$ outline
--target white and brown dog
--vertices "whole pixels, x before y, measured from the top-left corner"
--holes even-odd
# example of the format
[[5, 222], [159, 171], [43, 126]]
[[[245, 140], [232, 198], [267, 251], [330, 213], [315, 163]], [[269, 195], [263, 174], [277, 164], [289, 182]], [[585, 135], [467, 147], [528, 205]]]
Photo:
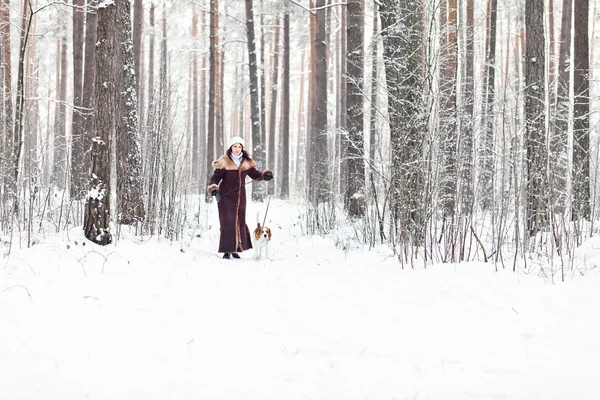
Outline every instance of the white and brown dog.
[[269, 243], [271, 239], [271, 232], [270, 228], [260, 225], [260, 223], [257, 223], [257, 227], [254, 231], [253, 236], [254, 258], [259, 261], [264, 250], [266, 260], [267, 259], [270, 259], [269, 254]]

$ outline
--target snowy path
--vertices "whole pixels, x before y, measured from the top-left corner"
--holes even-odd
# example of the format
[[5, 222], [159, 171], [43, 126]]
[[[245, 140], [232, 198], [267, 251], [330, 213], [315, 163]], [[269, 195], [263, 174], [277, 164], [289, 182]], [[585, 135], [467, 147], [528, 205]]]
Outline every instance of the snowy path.
[[437, 265], [425, 270], [402, 270], [385, 249], [344, 253], [334, 248], [328, 240], [300, 236], [292, 207], [280, 203], [270, 211], [274, 230], [273, 261], [253, 261], [249, 251], [242, 260], [221, 260], [214, 251], [215, 230], [203, 239], [190, 241], [184, 252], [166, 243], [122, 241], [115, 247], [100, 249], [56, 237], [28, 250], [15, 251], [0, 270], [0, 295], [0, 400], [32, 399], [335, 399], [600, 399], [599, 277], [591, 276], [573, 282], [553, 286], [539, 278], [506, 272], [494, 273], [492, 266], [484, 264]]

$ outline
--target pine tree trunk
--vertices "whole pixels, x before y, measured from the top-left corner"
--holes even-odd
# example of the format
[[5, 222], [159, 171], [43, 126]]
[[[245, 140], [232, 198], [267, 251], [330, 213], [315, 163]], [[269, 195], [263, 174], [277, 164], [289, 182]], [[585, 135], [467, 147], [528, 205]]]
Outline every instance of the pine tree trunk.
[[482, 123], [483, 132], [481, 141], [479, 145], [480, 161], [480, 177], [478, 182], [480, 203], [485, 211], [491, 207], [494, 190], [494, 180], [495, 149], [496, 147], [494, 129], [495, 129], [495, 115], [494, 111], [495, 93], [496, 49], [497, 4], [497, 0], [488, 0], [488, 8], [486, 38], [485, 69], [484, 77], [485, 83], [484, 89], [485, 93], [483, 108]]
[[316, 9], [314, 13], [315, 26], [314, 47], [314, 55], [312, 67], [314, 71], [314, 95], [314, 102], [312, 106], [312, 114], [309, 144], [311, 161], [309, 167], [309, 198], [312, 205], [316, 206], [322, 203], [327, 203], [331, 200], [330, 161], [328, 156], [327, 125], [327, 44], [325, 40], [326, 31], [325, 20], [326, 15], [325, 0], [316, 0]]
[[0, 138], [0, 169], [2, 184], [2, 203], [8, 207], [11, 202], [8, 201], [11, 190], [12, 182], [12, 175], [10, 165], [11, 154], [13, 146], [13, 112], [14, 110], [12, 96], [12, 68], [10, 40], [11, 36], [11, 27], [10, 14], [11, 0], [1, 0], [0, 5], [0, 74], [2, 93], [2, 103], [0, 106], [0, 126], [0, 132], [2, 136]]
[[92, 141], [90, 188], [85, 208], [84, 229], [85, 235], [90, 241], [102, 245], [108, 245], [112, 240], [110, 229], [111, 210], [110, 205], [111, 179], [111, 144], [116, 132], [116, 125], [115, 116], [117, 115], [118, 101], [120, 97], [119, 88], [114, 79], [114, 74], [118, 66], [118, 58], [115, 49], [119, 48], [117, 19], [118, 15], [117, 7], [114, 3], [98, 9], [96, 57], [95, 103], [103, 107], [97, 107], [94, 118], [94, 124], [96, 135]]
[[82, 123], [83, 141], [83, 149], [84, 151], [82, 172], [86, 179], [85, 184], [82, 188], [84, 195], [89, 188], [87, 182], [89, 178], [89, 165], [91, 165], [91, 149], [93, 145], [92, 139], [96, 136], [93, 115], [95, 96], [96, 55], [97, 22], [96, 1], [91, 1], [86, 7], [85, 45], [83, 83], [82, 97], [83, 119]]
[[116, 151], [116, 164], [118, 221], [123, 224], [133, 224], [144, 221], [145, 213], [142, 192], [143, 188], [142, 171], [142, 162], [140, 156], [140, 144], [138, 127], [137, 100], [137, 87], [135, 71], [135, 59], [133, 41], [131, 29], [130, 0], [121, 0], [117, 3], [118, 11], [117, 22], [119, 47], [115, 49], [120, 66], [115, 72], [115, 83], [119, 84], [118, 89], [120, 94], [116, 118], [116, 140], [117, 144]]
[[[265, 151], [264, 142], [262, 141], [260, 116], [259, 91], [258, 79], [257, 60], [255, 39], [254, 26], [254, 21], [253, 0], [245, 0], [246, 10], [246, 21], [247, 39], [249, 66], [250, 95], [251, 107], [251, 118], [252, 124], [251, 128], [252, 134], [252, 141], [255, 161], [259, 164], [264, 163], [265, 157]], [[265, 196], [264, 185], [255, 185], [252, 197], [255, 201], [262, 201]]]
[[71, 135], [71, 167], [70, 196], [74, 199], [81, 199], [86, 185], [86, 181], [84, 173], [84, 149], [83, 122], [84, 118], [82, 109], [83, 103], [84, 42], [85, 34], [84, 26], [85, 18], [85, 0], [73, 0], [73, 28], [72, 32], [73, 48], [73, 111]]
[[199, 123], [200, 116], [199, 112], [198, 71], [198, 37], [198, 14], [196, 8], [194, 7], [192, 18], [192, 30], [193, 50], [191, 56], [191, 86], [190, 91], [191, 99], [191, 110], [189, 110], [191, 122], [191, 142], [192, 146], [191, 163], [192, 186], [197, 189], [199, 193], [203, 193], [202, 187], [205, 185], [198, 185], [199, 182], [197, 178], [200, 176], [199, 147], [200, 148], [199, 138], [200, 140]]
[[290, 153], [290, 97], [290, 17], [289, 12], [287, 8], [284, 17], [283, 50], [282, 92], [282, 110], [281, 133], [281, 143], [282, 161], [278, 173], [281, 177], [281, 199], [288, 199], [290, 195]]
[[218, 21], [217, 17], [218, 9], [218, 0], [210, 0], [209, 47], [209, 88], [207, 128], [206, 165], [206, 178], [205, 182], [209, 182], [214, 170], [212, 163], [216, 158], [215, 149], [216, 135], [215, 131], [216, 77], [217, 73], [216, 54], [216, 38], [218, 26]]
[[472, 214], [473, 208], [473, 163], [474, 115], [474, 10], [474, 0], [468, 0], [466, 9], [465, 44], [465, 72], [462, 95], [464, 106], [461, 124], [461, 142], [459, 162], [460, 171], [459, 192], [462, 214], [467, 216]]
[[556, 212], [562, 214], [565, 207], [567, 194], [568, 158], [568, 142], [570, 127], [569, 121], [572, 114], [570, 98], [570, 69], [566, 61], [572, 59], [571, 50], [571, 43], [572, 33], [571, 24], [573, 0], [563, 0], [561, 27], [556, 94], [554, 101], [553, 119], [554, 123], [550, 125], [549, 161], [550, 165], [550, 187], [552, 194], [553, 203]]
[[[280, 28], [280, 18], [275, 18], [275, 33], [273, 47], [273, 62], [272, 67], [273, 69], [271, 83], [270, 82], [271, 90], [269, 124], [268, 157], [269, 163], [265, 168], [276, 169], [276, 155], [281, 153], [279, 151], [275, 152], [276, 136], [277, 106], [278, 94], [279, 74]], [[275, 186], [273, 182], [267, 186], [268, 194], [273, 195], [275, 192]]]
[[363, 216], [365, 211], [365, 199], [364, 136], [363, 116], [364, 112], [363, 95], [364, 48], [363, 43], [363, 12], [361, 0], [348, 0], [347, 11], [347, 73], [346, 82], [347, 104], [347, 121], [348, 139], [346, 143], [346, 147], [342, 149], [342, 157], [347, 158], [347, 179], [344, 194], [345, 209], [353, 216]]
[[52, 183], [61, 190], [65, 189], [66, 179], [67, 157], [66, 119], [67, 83], [68, 74], [67, 51], [67, 42], [66, 37], [62, 36], [59, 40], [59, 46], [60, 51], [57, 55], [59, 59], [58, 65], [60, 66], [57, 84], [57, 101], [55, 109], [54, 138], [54, 144], [53, 148], [54, 152], [53, 168]]
[[[423, 70], [423, 17], [422, 13], [423, 7], [421, 0], [403, 1], [398, 5], [392, 0], [381, 1], [380, 9], [384, 46], [384, 59], [388, 92], [388, 111], [389, 115], [392, 167], [392, 178], [391, 183], [393, 190], [391, 202], [392, 217], [395, 222], [395, 229], [399, 242], [406, 246], [419, 246], [423, 243], [426, 218], [423, 203], [424, 194], [423, 135], [424, 123], [419, 116], [422, 111], [422, 89], [424, 82], [423, 76], [418, 72]], [[401, 23], [404, 29], [398, 29]]]
[[581, 219], [590, 220], [590, 130], [589, 124], [590, 104], [590, 89], [589, 76], [590, 72], [589, 51], [589, 1], [579, 1], [574, 11], [574, 56], [573, 81], [574, 95], [573, 118], [573, 168], [572, 172], [573, 182], [573, 220]]
[[526, 41], [526, 97], [525, 101], [526, 129], [527, 207], [527, 228], [530, 236], [534, 236], [540, 231], [548, 228], [547, 164], [547, 157], [545, 127], [545, 118], [546, 113], [545, 100], [545, 46], [544, 23], [544, 0], [527, 0], [525, 13]]

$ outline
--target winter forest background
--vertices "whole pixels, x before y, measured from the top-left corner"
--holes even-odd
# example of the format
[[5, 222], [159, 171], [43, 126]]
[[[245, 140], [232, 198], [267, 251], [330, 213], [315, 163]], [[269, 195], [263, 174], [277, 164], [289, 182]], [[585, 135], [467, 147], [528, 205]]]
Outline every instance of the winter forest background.
[[163, 237], [177, 242], [188, 227], [197, 225], [202, 211], [213, 201], [204, 193], [213, 162], [223, 152], [227, 137], [241, 135], [259, 166], [275, 170], [274, 184], [253, 186], [252, 199], [265, 202], [269, 196], [301, 203], [303, 232], [313, 235], [345, 230], [337, 245], [344, 250], [353, 243], [390, 246], [403, 266], [433, 262], [495, 261], [498, 268], [513, 268], [517, 260], [549, 259], [553, 275], [571, 267], [573, 250], [598, 231], [598, 105], [596, 26], [598, 1], [546, 0], [177, 0], [104, 0], [98, 1], [0, 0], [0, 176], [0, 234], [5, 245], [28, 247], [49, 230], [60, 232], [82, 225], [87, 239], [103, 245], [116, 241], [125, 225], [138, 235]]

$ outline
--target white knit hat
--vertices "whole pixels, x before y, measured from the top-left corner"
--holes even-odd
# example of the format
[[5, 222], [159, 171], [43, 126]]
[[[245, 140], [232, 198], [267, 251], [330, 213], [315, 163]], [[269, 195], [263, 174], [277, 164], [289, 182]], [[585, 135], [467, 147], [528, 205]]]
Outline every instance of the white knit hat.
[[237, 136], [233, 137], [231, 137], [228, 142], [228, 149], [232, 147], [234, 144], [238, 143], [242, 145], [242, 147], [245, 147], [245, 143], [243, 139], [241, 137]]

